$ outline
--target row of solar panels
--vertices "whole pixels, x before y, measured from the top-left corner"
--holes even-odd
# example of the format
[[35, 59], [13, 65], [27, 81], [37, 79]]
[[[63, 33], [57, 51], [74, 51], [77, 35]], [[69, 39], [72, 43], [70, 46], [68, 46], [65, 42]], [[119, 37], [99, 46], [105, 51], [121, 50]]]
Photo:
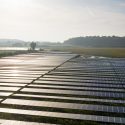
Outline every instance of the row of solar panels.
[[[60, 89], [74, 90], [85, 90], [98, 91], [105, 91], [118, 92], [124, 92], [124, 89], [122, 88], [116, 88], [118, 89], [114, 88], [106, 88], [102, 87], [101, 89], [101, 87], [99, 88], [91, 86], [93, 87], [90, 86], [88, 87], [83, 86], [85, 87], [79, 86], [80, 87], [75, 86], [71, 86], [65, 85], [67, 86], [63, 85], [48, 85], [38, 84], [40, 85], [36, 84], [30, 84], [29, 87], [43, 88], [53, 88], [57, 89], [55, 88]], [[6, 89], [4, 86], [3, 89], [5, 88]], [[15, 88], [16, 90], [16, 87]]]
[[114, 123], [118, 124], [116, 123], [124, 124], [125, 122], [125, 118], [115, 117], [102, 116], [92, 115], [84, 115], [80, 114], [64, 113], [52, 112], [42, 111], [26, 110], [14, 109], [4, 108], [0, 108], [0, 112], [3, 113], [8, 113], [17, 114], [17, 117], [19, 113], [20, 114], [34, 116], [39, 116], [55, 118], [55, 117], [58, 118], [74, 119], [75, 120], [84, 120], [95, 121], [109, 123]]
[[57, 95], [59, 96], [47, 95], [43, 95], [37, 94], [33, 95], [35, 94], [31, 94], [25, 93], [27, 94], [23, 93], [18, 93], [20, 94], [14, 94], [13, 96], [17, 98], [22, 98], [20, 97], [28, 98], [29, 100], [29, 98], [33, 99], [34, 98], [39, 100], [40, 99], [58, 99], [64, 101], [65, 100], [69, 100], [78, 101], [76, 102], [80, 101], [97, 102], [108, 103], [112, 104], [110, 103], [115, 104], [125, 104], [125, 100], [116, 100], [112, 99], [114, 100], [110, 99], [108, 99], [100, 98], [102, 99], [98, 98], [86, 98], [88, 97], [85, 98], [81, 97], [63, 96]]
[[122, 87], [121, 83], [120, 85], [118, 84], [112, 84], [114, 83], [110, 84], [112, 83], [107, 84], [103, 83], [99, 82], [101, 83], [97, 83], [93, 82], [95, 83], [89, 82], [84, 82], [80, 83], [74, 82], [70, 82], [56, 81], [47, 81], [43, 80], [41, 81], [37, 80], [39, 81], [35, 81], [36, 85], [42, 85], [40, 84], [45, 85], [60, 85], [64, 86], [62, 85], [67, 86], [85, 86], [96, 87], [100, 87], [104, 88], [102, 87], [107, 88], [122, 88]]
[[2, 104], [6, 104], [19, 105], [35, 106], [38, 107], [48, 107], [59, 108], [74, 109], [86, 110], [95, 111], [109, 112], [116, 113], [125, 113], [125, 107], [115, 106], [111, 106], [99, 105], [93, 104], [95, 105], [89, 104], [85, 104], [69, 103], [58, 102], [42, 101], [27, 100], [19, 99], [6, 99], [6, 100], [2, 102]]

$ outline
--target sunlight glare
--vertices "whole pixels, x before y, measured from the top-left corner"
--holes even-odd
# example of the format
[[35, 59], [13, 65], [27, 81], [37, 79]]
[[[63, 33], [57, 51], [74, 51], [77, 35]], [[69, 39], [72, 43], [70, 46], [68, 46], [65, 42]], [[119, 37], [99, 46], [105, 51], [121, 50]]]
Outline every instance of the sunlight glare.
[[11, 76], [19, 76], [19, 70], [13, 69], [15, 70], [11, 70]]

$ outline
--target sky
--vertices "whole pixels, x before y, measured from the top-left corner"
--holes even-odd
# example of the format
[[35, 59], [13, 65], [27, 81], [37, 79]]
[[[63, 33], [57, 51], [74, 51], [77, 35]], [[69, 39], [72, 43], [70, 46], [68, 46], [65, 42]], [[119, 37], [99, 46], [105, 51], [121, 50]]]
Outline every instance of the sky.
[[72, 37], [87, 36], [92, 36], [97, 35], [101, 36], [104, 35], [108, 36], [110, 35], [125, 36], [125, 0], [0, 0], [0, 38], [15, 39], [19, 39], [27, 41], [45, 41], [58, 42], [62, 42], [67, 39]]

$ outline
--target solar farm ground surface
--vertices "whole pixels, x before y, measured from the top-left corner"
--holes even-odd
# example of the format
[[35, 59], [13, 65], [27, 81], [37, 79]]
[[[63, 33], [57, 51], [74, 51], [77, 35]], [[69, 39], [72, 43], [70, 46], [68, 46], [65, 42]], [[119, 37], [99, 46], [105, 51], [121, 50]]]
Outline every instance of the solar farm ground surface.
[[10, 57], [5, 57], [0, 59], [0, 125], [56, 125], [54, 124], [63, 125], [94, 125], [121, 124], [125, 124], [125, 58], [107, 58], [80, 56], [73, 54], [69, 53], [57, 52], [48, 52], [46, 53], [35, 53], [18, 55]]

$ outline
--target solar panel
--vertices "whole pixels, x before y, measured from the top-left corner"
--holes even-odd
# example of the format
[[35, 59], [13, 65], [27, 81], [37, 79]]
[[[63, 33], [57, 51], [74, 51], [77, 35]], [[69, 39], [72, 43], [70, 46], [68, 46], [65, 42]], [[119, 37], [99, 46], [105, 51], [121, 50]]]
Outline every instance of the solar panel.
[[0, 96], [8, 96], [12, 94], [12, 92], [0, 92]]
[[[1, 116], [4, 115], [6, 120], [8, 119], [8, 115], [11, 115], [11, 118], [16, 121], [11, 121], [11, 123], [16, 124], [29, 124], [29, 117], [37, 120], [31, 124], [38, 124], [37, 121], [41, 122], [41, 118], [51, 119], [52, 122], [58, 121], [57, 124], [62, 122], [57, 119], [62, 119], [71, 125], [70, 119], [74, 120], [71, 122], [79, 122], [76, 120], [87, 121], [87, 122], [91, 121], [107, 123], [121, 124], [125, 124], [125, 118], [123, 117], [125, 113], [125, 105], [124, 107], [125, 99], [124, 101], [125, 95], [124, 87], [125, 75], [125, 59], [121, 59], [115, 58], [111, 59], [109, 58], [91, 57], [87, 56], [87, 57], [80, 56], [76, 58], [70, 59], [76, 55], [71, 54], [57, 53], [46, 53], [42, 54], [34, 53], [36, 54], [18, 55], [19, 56], [1, 58], [0, 61], [1, 66], [0, 69], [0, 101], [2, 101], [0, 108]], [[19, 121], [17, 120], [21, 119], [21, 113], [24, 117], [25, 122]], [[9, 120], [5, 123], [8, 124]], [[7, 108], [1, 108], [5, 106]], [[19, 117], [14, 117], [16, 115]], [[41, 111], [46, 110], [48, 111]]]
[[9, 82], [22, 83], [28, 83], [32, 82], [32, 80], [28, 80], [24, 79], [26, 80], [22, 79], [16, 79], [10, 78], [12, 79], [0, 79], [0, 82]]
[[114, 88], [115, 89], [109, 88], [103, 88], [105, 87], [102, 88], [98, 87], [100, 88], [94, 87], [89, 86], [91, 87], [84, 87], [70, 86], [64, 86], [58, 85], [60, 86], [52, 85], [42, 85], [30, 84], [29, 87], [34, 87], [41, 88], [39, 87], [44, 88], [51, 88], [64, 89], [77, 90], [88, 90], [101, 91], [108, 91], [113, 92], [111, 91], [116, 92], [124, 92], [124, 91], [123, 87], [122, 89], [118, 88], [120, 89], [116, 89]]
[[86, 104], [69, 103], [58, 102], [46, 101], [35, 101], [31, 100], [15, 99], [8, 99], [4, 101], [1, 103], [6, 104], [14, 104], [12, 105], [16, 104], [21, 105], [36, 106], [51, 107], [57, 108], [61, 108], [76, 109], [80, 109], [87, 110], [98, 111], [109, 112], [124, 113], [125, 109], [125, 107], [111, 106], [98, 105]]
[[29, 122], [22, 121], [12, 120], [6, 120], [0, 119], [0, 123], [3, 125], [8, 125], [9, 122], [9, 125], [57, 125], [55, 124], [51, 124], [43, 123]]
[[19, 84], [15, 83], [0, 83], [0, 86], [20, 86], [18, 87], [23, 86], [27, 85], [26, 84], [18, 83]]
[[50, 89], [45, 89], [31, 88], [25, 88], [20, 91], [24, 92], [28, 92], [43, 93], [49, 93], [62, 94], [66, 94], [81, 95], [87, 95], [91, 96], [89, 95], [93, 96], [106, 97], [120, 98], [124, 98], [125, 97], [125, 93], [118, 93], [104, 92], [98, 92], [84, 91], [78, 91], [68, 90], [64, 90]]
[[125, 100], [118, 100], [104, 99], [100, 99], [86, 98], [70, 97], [60, 96], [54, 96], [50, 95], [52, 96], [42, 95], [38, 95], [34, 94], [36, 95], [28, 94], [14, 94], [13, 96], [27, 97], [43, 98], [57, 99], [58, 99], [62, 100], [60, 99], [71, 100], [85, 101], [90, 101], [101, 102], [114, 103], [124, 104], [125, 102]]
[[[124, 124], [125, 118], [115, 117], [111, 117], [105, 116], [102, 117], [94, 115], [82, 115], [78, 114], [64, 113], [53, 112], [41, 111], [26, 110], [16, 109], [0, 108], [0, 112], [3, 113], [19, 114], [29, 115], [36, 116], [44, 116], [49, 117], [64, 118], [71, 119], [86, 120], [90, 120], [90, 117], [92, 121], [107, 122], [112, 123], [117, 123]], [[112, 120], [114, 118], [115, 120], [115, 122]]]

